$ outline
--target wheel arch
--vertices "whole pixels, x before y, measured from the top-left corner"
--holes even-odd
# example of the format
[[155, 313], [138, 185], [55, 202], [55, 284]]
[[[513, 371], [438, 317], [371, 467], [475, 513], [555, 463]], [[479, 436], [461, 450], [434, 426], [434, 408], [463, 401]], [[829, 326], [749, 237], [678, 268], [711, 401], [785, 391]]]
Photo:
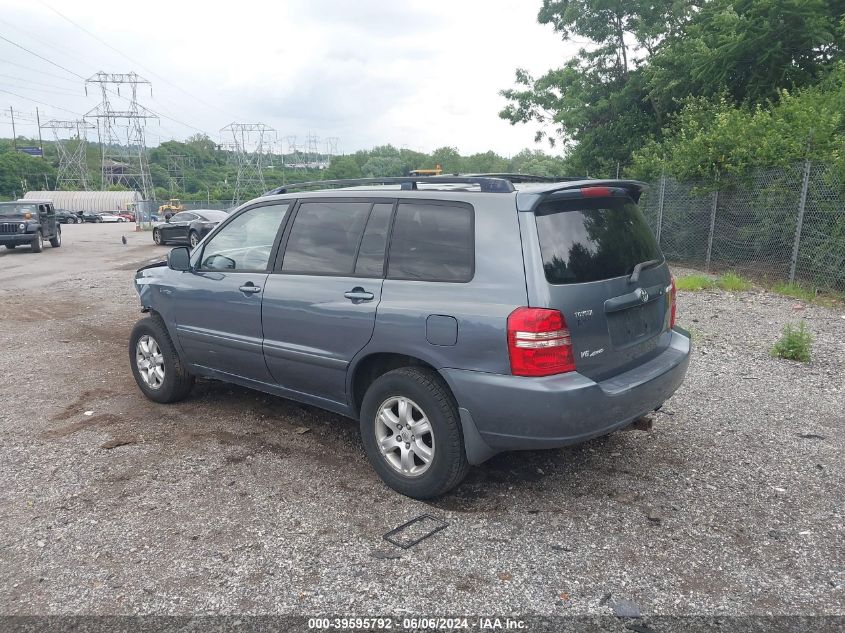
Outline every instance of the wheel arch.
[[[417, 355], [393, 352], [371, 352], [356, 359], [350, 369], [347, 379], [347, 393], [349, 393], [349, 403], [354, 415], [359, 415], [364, 396], [369, 386], [380, 376], [390, 371], [403, 367], [420, 367], [429, 369], [443, 376], [431, 362]], [[444, 382], [451, 392], [452, 388], [444, 378]]]

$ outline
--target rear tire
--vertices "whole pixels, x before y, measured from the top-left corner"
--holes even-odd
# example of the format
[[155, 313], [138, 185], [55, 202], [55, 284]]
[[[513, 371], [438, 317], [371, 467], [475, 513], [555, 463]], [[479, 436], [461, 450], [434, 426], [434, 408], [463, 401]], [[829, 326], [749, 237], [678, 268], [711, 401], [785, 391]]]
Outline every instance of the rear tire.
[[[360, 425], [363, 445], [370, 464], [386, 484], [401, 494], [417, 499], [428, 499], [442, 495], [456, 486], [463, 480], [469, 469], [455, 399], [442, 378], [434, 370], [417, 367], [404, 367], [386, 373], [375, 380], [365, 394], [361, 408]], [[404, 401], [412, 411], [407, 419], [411, 423], [400, 426], [402, 430], [420, 434], [419, 438], [412, 434], [408, 439], [401, 431], [384, 432], [385, 428], [393, 426], [393, 417], [388, 425], [382, 422], [385, 410], [391, 411], [392, 402]], [[400, 455], [412, 447], [420, 446], [415, 442], [423, 442], [421, 456], [428, 452], [431, 460], [427, 463], [419, 456], [412, 457], [408, 463], [412, 469], [422, 470], [419, 474], [403, 474], [396, 462], [402, 462]], [[426, 441], [419, 429], [420, 419], [427, 419], [430, 431], [425, 433]], [[379, 447], [387, 444], [386, 453]], [[402, 421], [401, 412], [397, 418]]]
[[7, 244], [6, 247], [8, 250], [12, 250], [16, 248], [16, 244]]
[[43, 236], [40, 229], [32, 239], [31, 246], [32, 252], [38, 253], [42, 252], [43, 248]]
[[189, 234], [189, 241], [191, 249], [195, 248], [198, 244], [200, 240], [199, 236], [197, 232], [192, 230]]
[[61, 246], [61, 229], [58, 225], [57, 228], [56, 236], [50, 239], [50, 243], [53, 248], [57, 248]]
[[[155, 315], [138, 320], [132, 331], [129, 342], [129, 360], [136, 383], [147, 398], [159, 403], [172, 403], [180, 401], [187, 397], [193, 386], [195, 379], [186, 369], [180, 358], [161, 318]], [[148, 371], [150, 361], [160, 364], [164, 375], [156, 382], [145, 377], [144, 373]], [[149, 354], [151, 347], [158, 352]]]

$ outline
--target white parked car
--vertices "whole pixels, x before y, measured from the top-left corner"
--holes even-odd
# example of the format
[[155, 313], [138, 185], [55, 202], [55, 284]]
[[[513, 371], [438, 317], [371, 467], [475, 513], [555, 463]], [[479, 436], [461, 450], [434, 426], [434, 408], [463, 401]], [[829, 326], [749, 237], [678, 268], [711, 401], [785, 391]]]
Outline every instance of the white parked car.
[[102, 222], [127, 222], [126, 218], [121, 217], [113, 214], [107, 213], [102, 213], [98, 215], [100, 216]]

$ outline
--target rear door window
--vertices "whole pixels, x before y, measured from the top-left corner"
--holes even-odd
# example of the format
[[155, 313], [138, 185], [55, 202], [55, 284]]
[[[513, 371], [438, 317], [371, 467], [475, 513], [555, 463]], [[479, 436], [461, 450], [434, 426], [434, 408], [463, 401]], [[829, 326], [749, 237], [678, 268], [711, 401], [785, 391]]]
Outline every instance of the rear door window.
[[349, 276], [354, 274], [356, 257], [373, 204], [368, 202], [319, 201], [312, 202], [302, 202], [296, 213], [285, 250], [282, 265], [282, 272], [291, 273]]
[[549, 202], [542, 205], [535, 213], [544, 270], [547, 281], [552, 284], [571, 284], [604, 280], [631, 274], [638, 263], [653, 260], [664, 261], [656, 241], [637, 205], [628, 198], [597, 198]]
[[467, 282], [472, 278], [474, 270], [474, 243], [473, 210], [470, 205], [452, 202], [448, 203], [418, 202], [399, 202], [388, 255], [388, 278], [395, 279], [454, 282]]
[[381, 278], [383, 275], [385, 250], [393, 208], [393, 202], [374, 204], [362, 238], [355, 266], [355, 275], [360, 276]]

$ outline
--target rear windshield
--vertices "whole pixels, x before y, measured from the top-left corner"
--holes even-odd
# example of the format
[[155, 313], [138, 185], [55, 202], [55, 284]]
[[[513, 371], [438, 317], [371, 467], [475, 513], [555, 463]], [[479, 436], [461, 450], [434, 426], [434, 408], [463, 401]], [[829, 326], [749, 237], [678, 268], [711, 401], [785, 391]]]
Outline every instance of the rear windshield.
[[545, 275], [550, 284], [568, 284], [598, 281], [631, 274], [637, 263], [663, 258], [655, 239], [636, 204], [628, 198], [595, 198], [551, 202], [541, 206], [535, 214]]

